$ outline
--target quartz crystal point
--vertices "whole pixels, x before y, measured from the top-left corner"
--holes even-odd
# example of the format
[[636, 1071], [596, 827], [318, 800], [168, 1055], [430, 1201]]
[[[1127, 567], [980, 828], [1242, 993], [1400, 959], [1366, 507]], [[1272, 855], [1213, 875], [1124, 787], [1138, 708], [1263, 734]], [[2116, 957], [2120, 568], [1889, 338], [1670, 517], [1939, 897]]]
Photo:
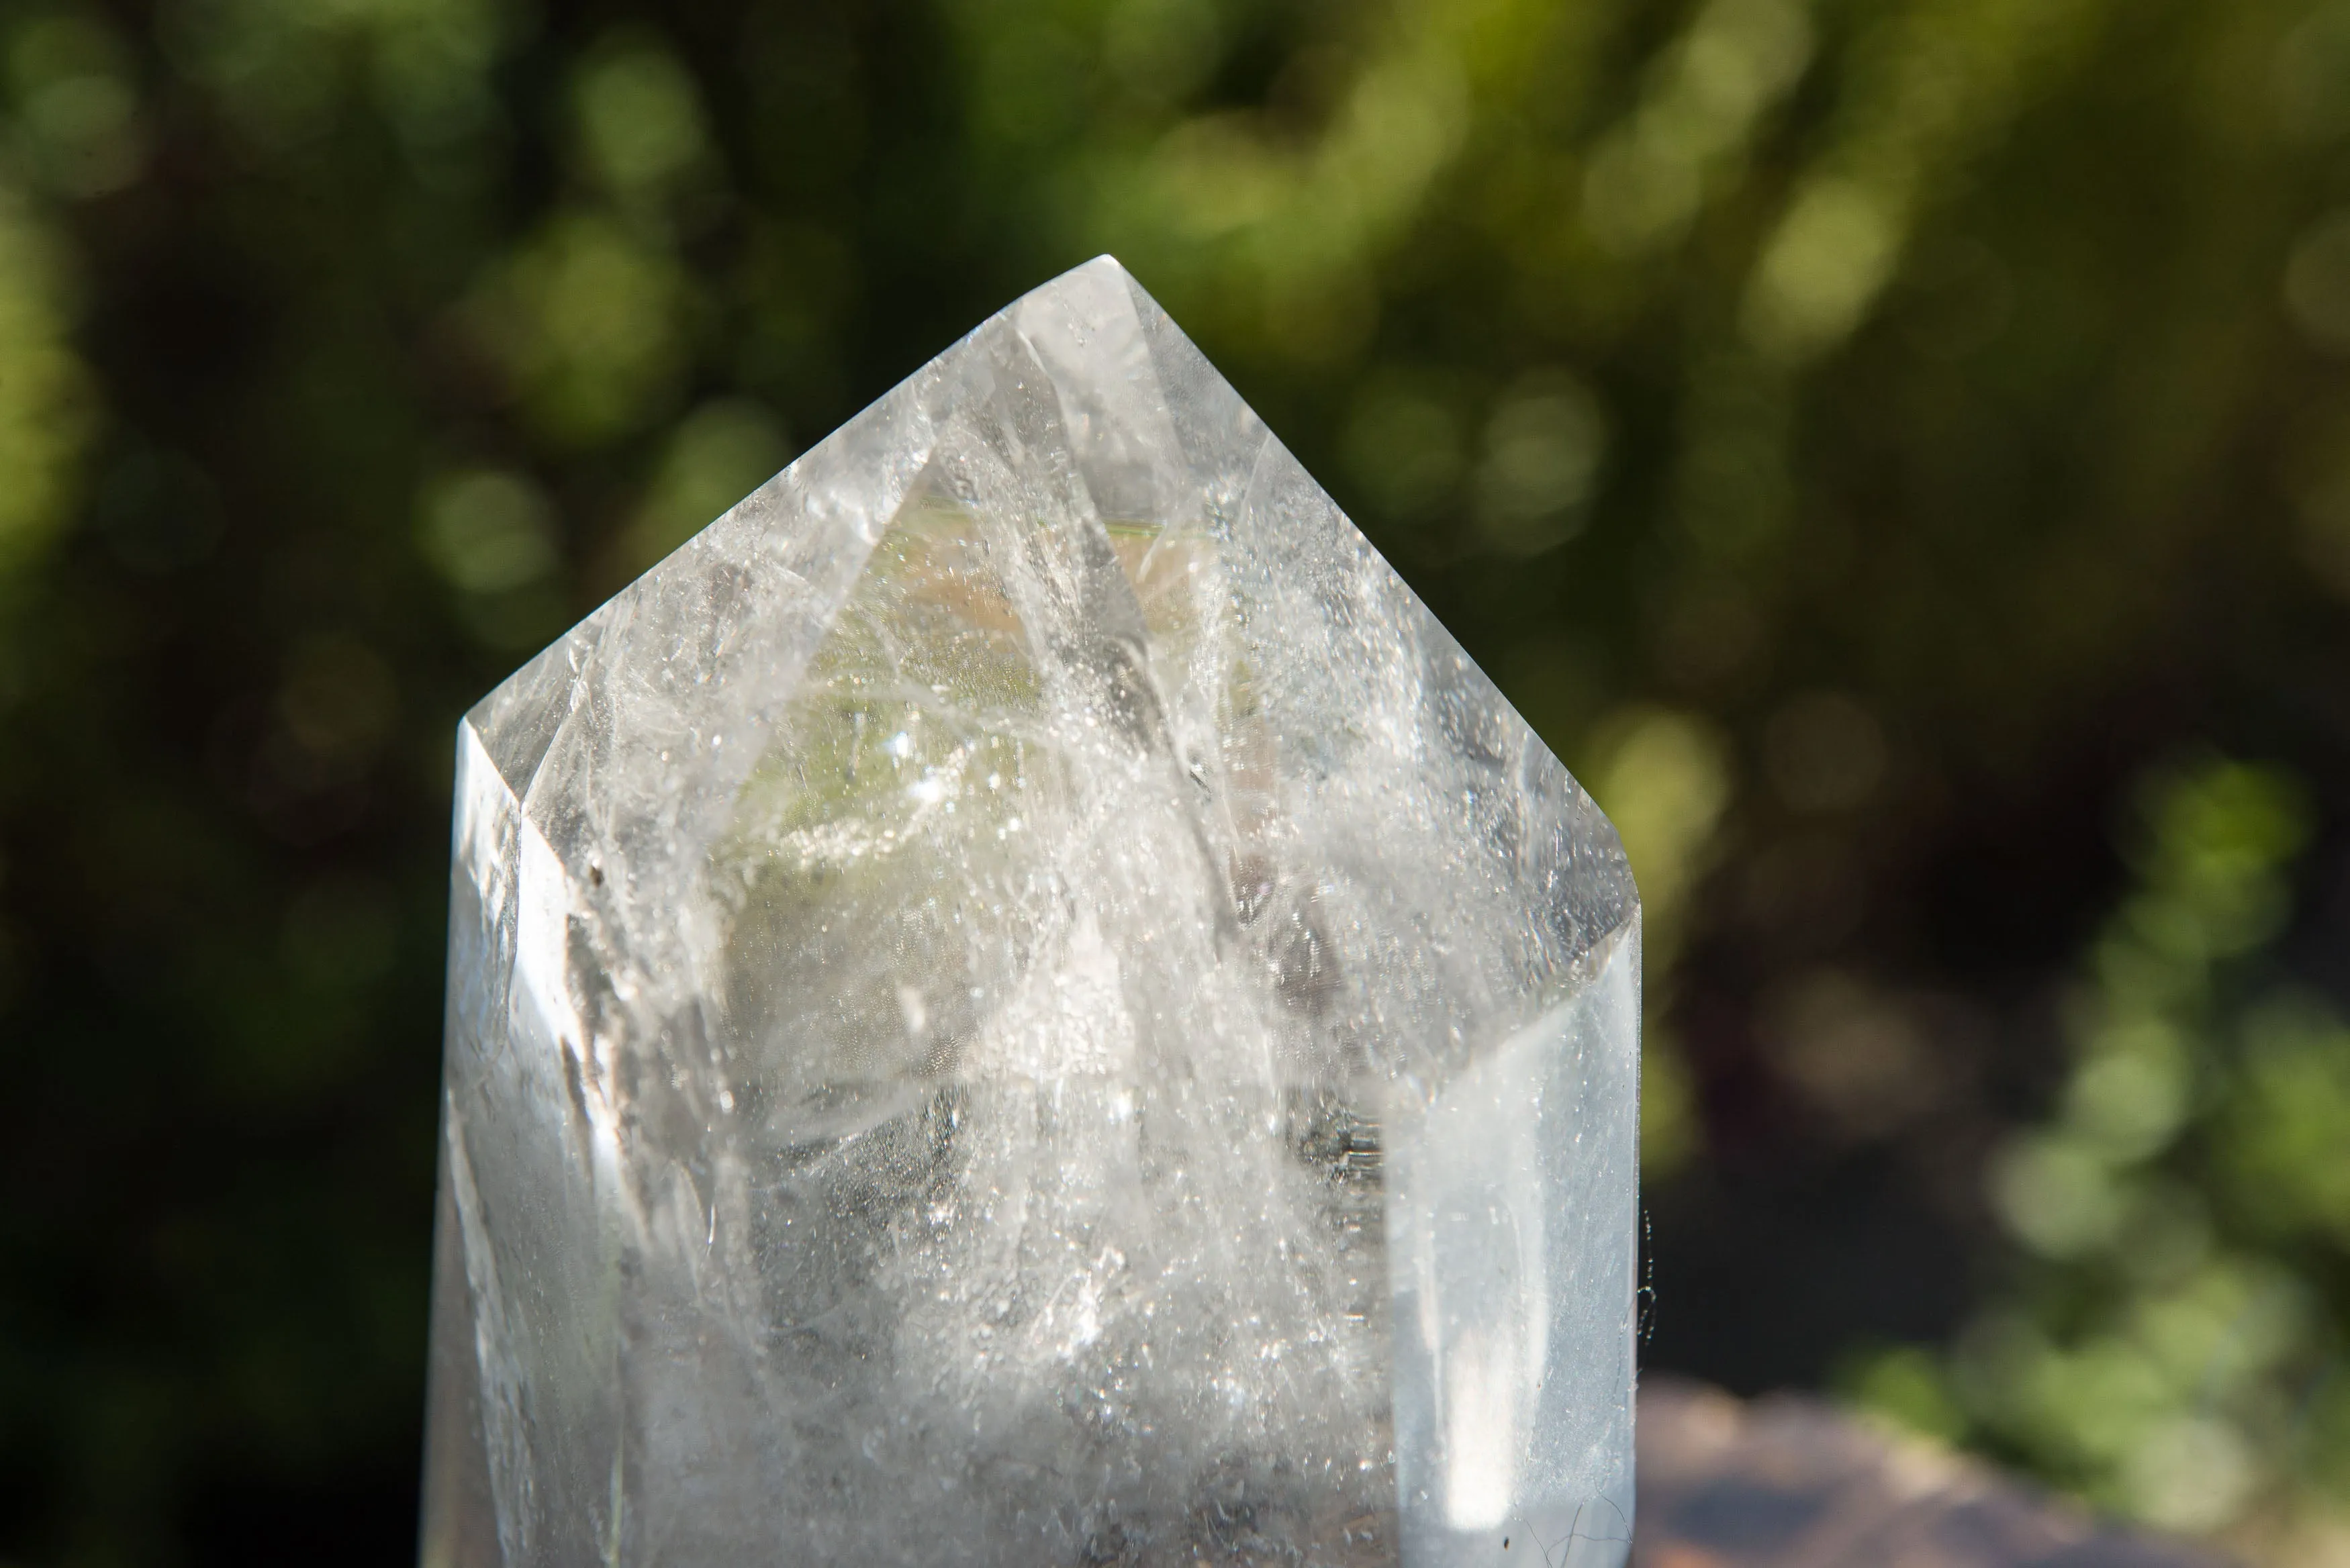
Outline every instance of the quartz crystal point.
[[815, 448], [510, 678], [460, 726], [423, 1560], [426, 1564], [1051, 1568], [1116, 1564], [1620, 1564], [1630, 1535], [1639, 917], [1613, 827], [1427, 609], [1132, 278], [1103, 257], [1021, 298]]

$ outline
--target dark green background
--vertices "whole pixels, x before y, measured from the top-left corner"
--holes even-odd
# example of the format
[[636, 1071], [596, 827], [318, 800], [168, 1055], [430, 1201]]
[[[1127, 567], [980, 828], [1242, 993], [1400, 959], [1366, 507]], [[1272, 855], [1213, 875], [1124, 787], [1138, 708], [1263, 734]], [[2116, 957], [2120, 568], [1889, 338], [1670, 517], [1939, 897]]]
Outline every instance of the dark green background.
[[1118, 254], [1332, 490], [1623, 824], [1650, 910], [1650, 1362], [1752, 1389], [1822, 1385], [2117, 1508], [2284, 1563], [2322, 1563], [2350, 1491], [2350, 1038], [2339, 1023], [2350, 876], [2350, 0], [975, 0], [573, 5], [511, 0], [6, 0], [0, 4], [0, 1563], [403, 1562], [417, 1476], [452, 724], [505, 670], [778, 465], [1017, 293], [1092, 254]]

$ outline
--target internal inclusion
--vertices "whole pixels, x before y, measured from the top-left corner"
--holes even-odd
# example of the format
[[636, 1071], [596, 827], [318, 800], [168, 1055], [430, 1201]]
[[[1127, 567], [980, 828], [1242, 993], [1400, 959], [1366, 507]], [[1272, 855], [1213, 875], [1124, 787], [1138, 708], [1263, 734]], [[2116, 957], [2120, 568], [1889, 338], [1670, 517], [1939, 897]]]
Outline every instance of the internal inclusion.
[[[1398, 1548], [1378, 1079], [1367, 1043], [1337, 1023], [1345, 987], [1309, 877], [1285, 860], [1270, 742], [1229, 628], [1212, 538], [1128, 522], [1078, 539], [985, 515], [930, 487], [887, 530], [743, 796], [713, 873], [734, 911], [727, 950], [733, 1098], [766, 1184], [748, 1203], [780, 1407], [837, 1432], [844, 1466], [804, 1477], [813, 1495], [786, 1514], [827, 1520], [844, 1556], [977, 1534], [1009, 1562], [1026, 1537], [1042, 1561], [1395, 1563]], [[1101, 635], [1103, 595], [1126, 596], [1107, 621], [1140, 627], [1140, 649]]]

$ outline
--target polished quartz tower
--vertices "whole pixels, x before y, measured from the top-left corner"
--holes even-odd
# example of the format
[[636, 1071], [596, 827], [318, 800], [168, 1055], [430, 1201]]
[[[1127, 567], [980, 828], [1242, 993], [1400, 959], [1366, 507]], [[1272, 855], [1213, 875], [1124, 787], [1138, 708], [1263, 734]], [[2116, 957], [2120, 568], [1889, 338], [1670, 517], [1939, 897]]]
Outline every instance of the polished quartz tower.
[[427, 1567], [1045, 1568], [1192, 1563], [1616, 1566], [1630, 1535], [1639, 905], [1613, 828], [1451, 637], [1135, 281], [1104, 257], [1024, 296], [814, 449], [508, 680], [461, 724], [423, 1556]]

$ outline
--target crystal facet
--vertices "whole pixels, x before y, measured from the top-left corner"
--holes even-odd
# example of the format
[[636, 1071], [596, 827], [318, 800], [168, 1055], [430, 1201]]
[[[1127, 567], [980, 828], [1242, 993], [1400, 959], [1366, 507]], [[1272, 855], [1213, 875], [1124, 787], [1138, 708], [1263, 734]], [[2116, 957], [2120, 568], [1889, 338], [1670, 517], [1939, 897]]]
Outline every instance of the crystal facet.
[[1454, 641], [1159, 307], [1107, 257], [1024, 296], [813, 450], [507, 680], [461, 724], [423, 1562], [432, 1565], [934, 1565], [1621, 1563], [1630, 1530], [1638, 903], [1612, 827]]

